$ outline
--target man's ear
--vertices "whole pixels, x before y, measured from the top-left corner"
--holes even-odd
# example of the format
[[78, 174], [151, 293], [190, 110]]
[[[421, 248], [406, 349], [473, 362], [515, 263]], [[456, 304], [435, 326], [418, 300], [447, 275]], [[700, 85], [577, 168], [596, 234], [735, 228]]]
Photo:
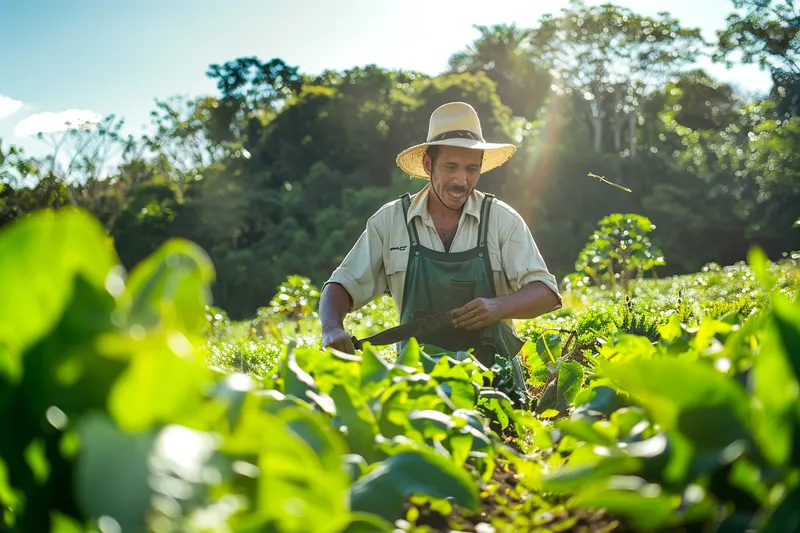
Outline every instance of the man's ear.
[[424, 154], [423, 157], [423, 167], [427, 175], [430, 177], [432, 173], [432, 162], [431, 158], [428, 154]]

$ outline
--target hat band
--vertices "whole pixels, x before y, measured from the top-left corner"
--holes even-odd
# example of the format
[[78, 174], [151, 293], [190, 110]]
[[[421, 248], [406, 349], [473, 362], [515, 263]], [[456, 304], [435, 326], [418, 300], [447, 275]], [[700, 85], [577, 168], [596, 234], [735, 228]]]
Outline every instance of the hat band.
[[427, 142], [433, 142], [442, 140], [459, 138], [464, 139], [468, 139], [478, 141], [483, 141], [483, 139], [473, 132], [468, 130], [455, 130], [451, 131], [444, 132], [432, 138]]

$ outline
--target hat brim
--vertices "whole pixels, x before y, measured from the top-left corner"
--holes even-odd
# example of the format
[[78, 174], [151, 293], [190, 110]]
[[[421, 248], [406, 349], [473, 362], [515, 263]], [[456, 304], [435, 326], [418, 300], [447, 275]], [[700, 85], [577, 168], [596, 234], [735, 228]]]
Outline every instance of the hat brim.
[[425, 180], [429, 179], [423, 165], [423, 158], [428, 146], [434, 145], [447, 146], [454, 146], [484, 151], [481, 170], [482, 174], [499, 167], [510, 159], [516, 151], [517, 147], [513, 144], [501, 143], [492, 143], [460, 138], [422, 143], [403, 150], [397, 157], [396, 161], [398, 166], [411, 177]]

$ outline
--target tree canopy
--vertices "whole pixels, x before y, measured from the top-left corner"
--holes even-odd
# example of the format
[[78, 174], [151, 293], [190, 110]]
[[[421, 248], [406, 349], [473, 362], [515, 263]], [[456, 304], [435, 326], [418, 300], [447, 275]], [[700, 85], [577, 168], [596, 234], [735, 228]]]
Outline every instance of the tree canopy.
[[[477, 108], [487, 140], [515, 142], [520, 148], [510, 163], [483, 176], [478, 185], [516, 208], [529, 226], [549, 267], [560, 279], [574, 272], [577, 258], [601, 220], [617, 212], [645, 217], [657, 228], [648, 236], [666, 260], [651, 270], [663, 274], [693, 271], [710, 262], [724, 263], [742, 260], [753, 243], [774, 257], [800, 248], [800, 232], [791, 225], [800, 215], [800, 92], [796, 67], [798, 15], [792, 2], [764, 7], [763, 2], [733, 1], [744, 12], [732, 16], [710, 55], [723, 62], [736, 50], [772, 70], [776, 89], [761, 98], [747, 101], [732, 87], [693, 67], [706, 46], [696, 28], [685, 28], [667, 12], [654, 19], [611, 4], [590, 8], [575, 0], [558, 14], [544, 16], [536, 27], [478, 26], [479, 38], [454, 52], [446, 71], [436, 76], [369, 65], [310, 74], [277, 58], [244, 57], [209, 66], [206, 75], [217, 82], [217, 94], [159, 100], [152, 113], [153, 132], [139, 139], [122, 137], [117, 117], [49, 139], [54, 153], [46, 159], [29, 158], [19, 147], [0, 142], [0, 225], [40, 208], [78, 205], [94, 213], [113, 237], [124, 265], [134, 265], [170, 237], [188, 238], [207, 250], [215, 265], [214, 302], [235, 318], [248, 317], [269, 303], [277, 288], [289, 275], [301, 275], [321, 285], [357, 239], [368, 217], [383, 204], [425, 184], [404, 175], [394, 163], [397, 152], [425, 138], [431, 112], [446, 101], [465, 101]], [[108, 154], [118, 155], [122, 163], [109, 171]], [[629, 189], [630, 193], [588, 175], [596, 175]]]

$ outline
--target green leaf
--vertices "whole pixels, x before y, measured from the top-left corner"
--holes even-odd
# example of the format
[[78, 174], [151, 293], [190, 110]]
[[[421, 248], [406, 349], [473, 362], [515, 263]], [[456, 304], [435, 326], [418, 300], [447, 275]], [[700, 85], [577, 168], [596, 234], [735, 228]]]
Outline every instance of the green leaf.
[[350, 521], [344, 533], [393, 533], [395, 529], [392, 524], [373, 514], [365, 513], [351, 513], [350, 517]]
[[146, 515], [150, 511], [151, 495], [148, 457], [153, 448], [156, 436], [155, 432], [125, 433], [105, 414], [91, 413], [86, 415], [77, 423], [80, 445], [75, 467], [75, 497], [81, 510], [88, 518], [97, 519], [105, 515], [114, 518], [124, 531], [146, 531]]
[[800, 299], [796, 302], [789, 302], [779, 298], [773, 298], [772, 303], [774, 311], [774, 318], [777, 328], [777, 332], [782, 345], [783, 352], [788, 356], [789, 362], [793, 370], [795, 379], [800, 380]]
[[764, 251], [758, 247], [753, 247], [749, 249], [747, 258], [748, 260], [748, 265], [764, 290], [768, 292], [772, 290], [775, 285], [775, 278], [769, 273], [770, 262]]
[[81, 523], [69, 516], [57, 511], [51, 511], [50, 515], [51, 517], [51, 528], [50, 533], [84, 533], [84, 529]]
[[475, 387], [471, 382], [449, 380], [440, 383], [440, 386], [445, 392], [452, 402], [458, 408], [469, 409], [475, 406], [477, 398], [478, 392]]
[[608, 416], [619, 409], [627, 405], [627, 401], [617, 391], [610, 387], [603, 385], [598, 385], [584, 389], [589, 392], [590, 396], [587, 402], [575, 408], [575, 413], [590, 412], [597, 412]]
[[397, 359], [397, 364], [415, 368], [420, 362], [420, 347], [416, 338], [410, 338], [406, 344], [404, 350]]
[[582, 386], [584, 377], [583, 368], [577, 361], [566, 361], [560, 365], [558, 373], [558, 394], [557, 409], [563, 412], [573, 405], [575, 399]]
[[334, 422], [340, 427], [346, 427], [344, 434], [351, 452], [360, 455], [370, 463], [383, 459], [386, 456], [375, 447], [375, 437], [378, 432], [377, 421], [358, 391], [346, 385], [336, 385], [330, 394], [336, 405], [337, 412]]
[[800, 227], [800, 218], [799, 218], [793, 223], [792, 227], [795, 228], [796, 228]]
[[210, 258], [202, 249], [193, 243], [182, 239], [170, 239], [133, 269], [127, 281], [131, 302], [129, 313], [129, 325], [137, 324], [147, 329], [159, 327], [175, 328], [190, 336], [201, 336], [206, 323], [205, 306], [211, 303], [210, 285], [214, 282], [215, 274]]
[[678, 429], [698, 448], [711, 450], [725, 448], [738, 439], [746, 438], [750, 412], [746, 393], [741, 385], [708, 365], [693, 361], [666, 358], [651, 360], [631, 360], [623, 363], [603, 364], [599, 365], [599, 372], [611, 379], [649, 410], [655, 419], [665, 429]]
[[526, 341], [521, 351], [519, 356], [521, 360], [527, 363], [530, 375], [529, 380], [534, 387], [540, 387], [544, 386], [550, 373], [545, 363], [540, 356], [537, 346], [529, 341]]
[[560, 335], [556, 334], [552, 334], [548, 335], [544, 334], [537, 340], [536, 349], [540, 359], [545, 365], [555, 364], [558, 358], [561, 357], [562, 348]]
[[271, 525], [258, 528], [297, 533], [308, 531], [331, 533], [343, 530], [348, 519], [346, 506], [349, 476], [342, 457], [347, 451], [344, 441], [327, 420], [327, 416], [300, 406], [287, 406], [273, 414], [261, 409], [256, 397], [244, 403], [238, 424], [220, 446], [220, 451], [226, 455], [252, 457], [260, 473], [257, 479], [257, 491], [247, 495], [258, 510], [258, 518], [264, 524]]
[[[172, 343], [176, 349], [170, 348], [170, 340], [156, 338], [151, 341], [139, 342], [127, 340], [128, 346], [134, 353], [131, 363], [116, 382], [109, 396], [108, 411], [124, 431], [142, 431], [157, 423], [188, 423], [200, 409], [210, 371], [190, 360], [195, 356], [195, 350], [184, 337]], [[175, 332], [170, 335], [174, 338], [182, 334]]]
[[[791, 331], [791, 325], [788, 321], [782, 321], [776, 307], [774, 316], [775, 320], [764, 332], [760, 353], [754, 358], [751, 379], [754, 397], [759, 401], [754, 412], [754, 435], [765, 457], [777, 467], [786, 466], [789, 460], [793, 441], [793, 425], [795, 410], [798, 400], [798, 382], [792, 364], [792, 358], [797, 356], [785, 350], [779, 331], [783, 322], [783, 327]], [[781, 303], [777, 302], [779, 308]]]
[[634, 473], [639, 469], [641, 462], [638, 458], [619, 455], [612, 457], [598, 457], [596, 461], [570, 466], [561, 467], [550, 473], [542, 476], [544, 490], [550, 492], [568, 493], [588, 484], [604, 480], [612, 476]]
[[570, 435], [587, 443], [603, 445], [611, 445], [614, 441], [610, 436], [597, 429], [591, 420], [583, 417], [561, 420], [555, 425], [565, 435]]
[[780, 533], [788, 531], [797, 531], [800, 527], [800, 488], [796, 488], [785, 496], [781, 502], [770, 515], [766, 522], [763, 529], [763, 533]]
[[625, 516], [639, 530], [650, 531], [667, 525], [678, 503], [677, 499], [661, 493], [657, 486], [648, 487], [646, 491], [642, 489], [637, 490], [617, 489], [606, 486], [600, 486], [578, 492], [570, 501], [570, 505], [587, 508], [603, 509], [610, 513]]
[[75, 277], [81, 275], [91, 285], [104, 289], [108, 280], [108, 288], [116, 294], [122, 282], [118, 271], [111, 271], [119, 262], [111, 241], [97, 220], [84, 211], [68, 207], [57, 210], [40, 210], [15, 220], [0, 230], [0, 291], [4, 302], [13, 302], [13, 305], [0, 305], [0, 372], [6, 372], [13, 380], [20, 376], [22, 353], [48, 333], [61, 318], [73, 291]]
[[363, 386], [369, 383], [379, 383], [389, 376], [391, 369], [390, 365], [373, 349], [368, 346], [362, 352], [362, 363], [361, 368], [362, 372], [361, 379], [361, 385]]
[[439, 498], [452, 498], [453, 503], [471, 511], [478, 510], [478, 494], [477, 487], [469, 475], [446, 459], [432, 452], [419, 450], [414, 452], [403, 452], [392, 456], [376, 466], [373, 470], [353, 484], [351, 488], [351, 510], [375, 514], [392, 523], [403, 516], [403, 505], [407, 498], [413, 495], [424, 495]]
[[294, 349], [295, 349], [294, 343], [289, 343], [286, 348], [286, 353], [282, 375], [284, 386], [283, 392], [288, 395], [294, 396], [304, 401], [308, 401], [307, 392], [317, 392], [318, 388], [312, 377], [298, 364]]
[[671, 343], [679, 339], [683, 333], [680, 320], [677, 314], [673, 314], [667, 323], [659, 326], [658, 330], [661, 337], [665, 342]]

